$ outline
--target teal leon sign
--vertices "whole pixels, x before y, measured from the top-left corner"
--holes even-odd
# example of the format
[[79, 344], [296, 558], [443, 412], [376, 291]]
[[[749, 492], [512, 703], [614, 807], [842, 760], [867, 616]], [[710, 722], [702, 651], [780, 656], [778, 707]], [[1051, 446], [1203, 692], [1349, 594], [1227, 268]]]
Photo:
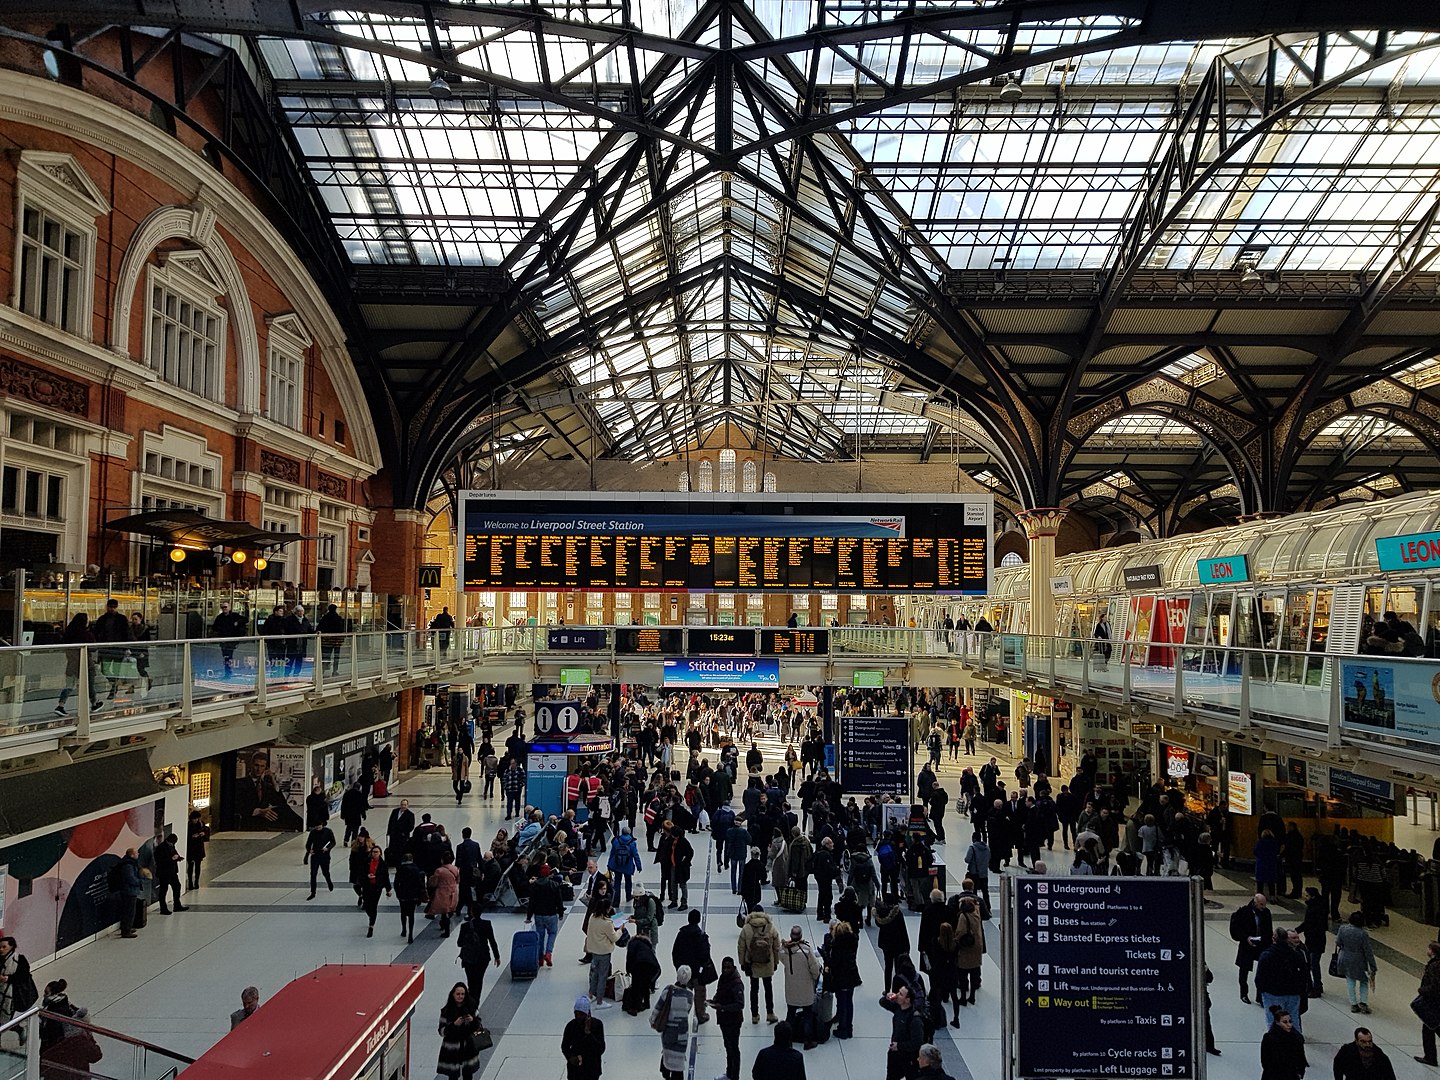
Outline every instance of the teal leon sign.
[[1378, 538], [1375, 542], [1380, 571], [1399, 571], [1440, 567], [1440, 531]]
[[1202, 584], [1221, 584], [1246, 582], [1250, 581], [1248, 557], [1244, 554], [1210, 558], [1202, 558], [1196, 561], [1199, 580]]

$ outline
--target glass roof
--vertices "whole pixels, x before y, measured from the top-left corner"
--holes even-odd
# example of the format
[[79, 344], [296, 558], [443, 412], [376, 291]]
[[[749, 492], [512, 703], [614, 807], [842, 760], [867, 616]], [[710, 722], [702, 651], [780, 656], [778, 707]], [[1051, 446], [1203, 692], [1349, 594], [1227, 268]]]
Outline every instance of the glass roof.
[[[1110, 270], [1184, 113], [1175, 106], [1225, 57], [1235, 96], [1225, 158], [1212, 138], [1197, 147], [1198, 186], [1147, 251], [1146, 266], [1162, 270], [1232, 270], [1242, 248], [1257, 256], [1259, 270], [1372, 272], [1440, 196], [1440, 54], [1422, 34], [1390, 34], [1391, 59], [1373, 60], [1364, 34], [1331, 39], [1326, 70], [1358, 69], [1339, 89], [1303, 100], [1318, 39], [1296, 34], [1275, 78], [1300, 100], [1286, 123], [1246, 139], [1260, 115], [1237, 82], [1263, 74], [1236, 40], [1103, 48], [1129, 21], [1104, 14], [998, 26], [943, 21], [902, 30], [918, 9], [908, 0], [763, 0], [702, 7], [697, 0], [572, 0], [450, 9], [450, 21], [336, 9], [317, 17], [329, 40], [261, 40], [258, 47], [276, 99], [348, 258], [356, 265], [489, 266], [505, 270], [530, 302], [538, 335], [566, 385], [582, 387], [602, 442], [615, 453], [677, 454], [720, 423], [737, 423], [778, 452], [821, 459], [876, 440], [919, 445], [940, 427], [981, 438], [972, 420], [916, 375], [911, 349], [929, 327], [943, 275], [959, 270]], [[1040, 58], [1017, 73], [1023, 97], [1004, 100], [991, 80], [957, 83], [1012, 47]], [[1100, 427], [1099, 435], [1197, 439], [1191, 428], [1160, 416], [1132, 412]], [[1196, 352], [1162, 369], [1196, 388], [1225, 377], [1215, 360]], [[446, 61], [445, 93], [432, 94], [435, 56]]]

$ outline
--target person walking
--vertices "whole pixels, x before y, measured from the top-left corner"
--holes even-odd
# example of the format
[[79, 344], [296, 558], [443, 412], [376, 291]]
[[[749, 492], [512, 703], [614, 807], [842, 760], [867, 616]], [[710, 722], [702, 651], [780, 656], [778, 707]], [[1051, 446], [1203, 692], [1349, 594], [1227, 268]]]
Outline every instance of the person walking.
[[741, 929], [737, 945], [737, 959], [750, 984], [750, 1007], [752, 1025], [759, 1022], [758, 1002], [760, 984], [763, 982], [767, 1022], [773, 1024], [779, 1020], [774, 1011], [773, 978], [778, 961], [780, 949], [779, 935], [770, 918], [758, 903], [750, 909]]
[[436, 1067], [437, 1074], [450, 1080], [473, 1080], [480, 1067], [480, 1054], [475, 1037], [481, 1022], [477, 1003], [470, 995], [464, 982], [456, 982], [440, 1012], [439, 1030], [442, 1040]]
[[675, 982], [664, 990], [651, 1013], [650, 1026], [661, 1034], [660, 1072], [663, 1080], [682, 1080], [686, 1070], [692, 1011], [694, 1006], [694, 993], [690, 987], [692, 972], [686, 964], [677, 969]]
[[[97, 638], [90, 627], [89, 616], [82, 612], [73, 616], [62, 634], [61, 643], [71, 647], [64, 650], [65, 662], [65, 681], [54, 710], [57, 716], [66, 716], [65, 704], [71, 694], [77, 692], [81, 679], [81, 645], [95, 646]], [[105, 704], [100, 695], [97, 650], [93, 647], [85, 651], [85, 687], [83, 691], [90, 695], [90, 710], [95, 713]]]
[[977, 902], [972, 897], [963, 897], [960, 902], [954, 930], [956, 943], [955, 962], [957, 970], [956, 987], [959, 1006], [975, 1005], [977, 992], [981, 984], [981, 973], [982, 959], [986, 951], [984, 924]]
[[395, 870], [393, 882], [395, 896], [399, 904], [401, 919], [401, 936], [406, 938], [408, 943], [413, 943], [414, 937], [415, 915], [418, 906], [428, 899], [425, 874], [415, 862], [413, 855], [407, 852], [401, 858], [400, 864]]
[[531, 883], [526, 923], [533, 921], [540, 938], [540, 963], [544, 966], [553, 967], [553, 948], [558, 935], [560, 918], [566, 908], [559, 880], [553, 874], [549, 864], [542, 864], [536, 878]]
[[1416, 1056], [1415, 1060], [1430, 1066], [1440, 1066], [1440, 1060], [1437, 1060], [1436, 1033], [1440, 1026], [1440, 942], [1432, 941], [1427, 944], [1427, 962], [1423, 972], [1417, 995], [1411, 1006], [1422, 1024], [1422, 1036], [1423, 1056]]
[[1281, 874], [1280, 864], [1281, 854], [1281, 845], [1271, 829], [1264, 829], [1252, 850], [1254, 861], [1254, 875], [1257, 893], [1263, 893], [1269, 898], [1281, 892], [1280, 886]]
[[[1334, 1080], [1395, 1080], [1396, 1076], [1393, 1065], [1386, 1054], [1375, 1044], [1373, 1035], [1368, 1028], [1356, 1027], [1353, 1040], [1338, 1049], [1333, 1062]], [[1435, 1061], [1427, 1061], [1421, 1057], [1415, 1057], [1418, 1062], [1434, 1065]]]
[[823, 976], [825, 991], [835, 995], [835, 1019], [834, 1037], [841, 1040], [852, 1039], [854, 1032], [854, 992], [862, 983], [858, 963], [859, 936], [855, 926], [846, 921], [838, 919], [833, 923], [820, 949], [824, 963]]
[[1309, 1066], [1305, 1053], [1303, 1036], [1294, 1028], [1292, 1015], [1278, 1006], [1272, 1006], [1270, 1011], [1272, 1022], [1262, 1039], [1260, 1050], [1262, 1072], [1260, 1080], [1300, 1080]]
[[1310, 886], [1305, 889], [1306, 897], [1304, 918], [1299, 929], [1304, 937], [1304, 942], [1310, 965], [1310, 985], [1307, 997], [1323, 997], [1323, 986], [1321, 972], [1321, 961], [1326, 949], [1329, 927], [1327, 914], [1326, 899], [1316, 887]]
[[1263, 892], [1257, 892], [1249, 903], [1237, 909], [1230, 917], [1229, 930], [1231, 939], [1237, 943], [1235, 962], [1237, 968], [1241, 1000], [1248, 1004], [1251, 1000], [1249, 994], [1249, 975], [1257, 959], [1273, 939], [1273, 914], [1269, 911], [1267, 898]]
[[392, 895], [392, 890], [389, 870], [384, 861], [382, 852], [378, 844], [366, 836], [363, 840], [364, 845], [360, 862], [358, 887], [360, 894], [360, 903], [368, 919], [367, 938], [373, 936], [381, 890], [388, 896]]
[[697, 1023], [702, 1024], [709, 1021], [705, 997], [706, 985], [714, 981], [716, 977], [709, 939], [701, 924], [702, 916], [698, 909], [691, 909], [688, 915], [687, 924], [679, 930], [672, 946], [672, 963], [677, 970], [683, 966], [689, 967], [692, 973], [692, 985]]
[[334, 832], [322, 821], [313, 827], [307, 837], [305, 849], [305, 859], [310, 867], [310, 890], [307, 900], [313, 900], [316, 894], [318, 877], [323, 874], [329, 892], [334, 889], [331, 873], [331, 853], [336, 844]]
[[1296, 949], [1289, 945], [1289, 931], [1282, 928], [1274, 931], [1273, 943], [1261, 954], [1255, 970], [1255, 987], [1262, 1005], [1267, 1011], [1267, 1026], [1270, 1012], [1275, 1005], [1291, 1016], [1296, 1031], [1303, 1034], [1300, 1018], [1300, 1009], [1309, 981], [1308, 965]]
[[441, 938], [449, 937], [451, 927], [451, 921], [460, 904], [459, 871], [455, 866], [453, 854], [447, 850], [441, 855], [441, 865], [432, 872], [427, 882], [430, 894], [429, 903], [426, 910], [427, 917], [438, 917]]
[[886, 894], [874, 918], [878, 927], [877, 944], [882, 954], [884, 965], [884, 986], [888, 990], [891, 986], [897, 959], [910, 953], [911, 944], [902, 906], [893, 894]]
[[740, 1080], [740, 1060], [739, 1037], [743, 1023], [745, 1004], [745, 985], [733, 957], [725, 956], [723, 960], [713, 996], [709, 1003], [714, 1010], [717, 1023], [721, 1032], [726, 1055], [726, 1070], [723, 1076], [724, 1080]]
[[575, 999], [573, 1017], [566, 1025], [562, 1033], [561, 1050], [566, 1062], [567, 1080], [599, 1080], [602, 1074], [602, 1061], [606, 1046], [603, 1022], [592, 1016], [589, 998], [583, 995]]
[[[7, 1023], [36, 1004], [39, 999], [38, 989], [31, 973], [28, 959], [18, 952], [17, 940], [11, 936], [0, 937], [0, 1024]], [[25, 1046], [27, 1039], [26, 1027], [22, 1025], [17, 1029], [20, 1045]]]
[[1375, 978], [1377, 967], [1371, 940], [1366, 928], [1364, 915], [1359, 910], [1351, 912], [1348, 921], [1340, 926], [1336, 933], [1337, 969], [1345, 979], [1351, 1013], [1369, 1014], [1371, 1010], [1368, 1002], [1369, 992]]
[[620, 830], [611, 843], [607, 866], [616, 889], [616, 898], [619, 899], [619, 889], [622, 882], [624, 887], [624, 900], [629, 903], [633, 895], [633, 878], [635, 874], [643, 872], [643, 863], [638, 852], [638, 845], [631, 832], [630, 824], [626, 823], [620, 826]]
[[459, 961], [466, 976], [466, 983], [471, 997], [477, 1002], [482, 999], [485, 973], [491, 964], [498, 966], [503, 963], [492, 923], [472, 907], [469, 917], [461, 924], [458, 934]]
[[191, 810], [187, 826], [186, 877], [186, 890], [197, 890], [200, 886], [201, 868], [206, 855], [206, 846], [210, 838], [210, 829], [204, 822], [199, 810]]

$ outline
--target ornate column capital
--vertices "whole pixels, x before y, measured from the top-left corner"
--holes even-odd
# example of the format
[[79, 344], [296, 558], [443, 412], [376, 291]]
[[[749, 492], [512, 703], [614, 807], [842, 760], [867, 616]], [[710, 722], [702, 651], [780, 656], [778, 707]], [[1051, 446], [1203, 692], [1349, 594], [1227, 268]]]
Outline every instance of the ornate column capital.
[[1017, 513], [1017, 519], [1024, 528], [1028, 539], [1033, 540], [1044, 537], [1054, 537], [1068, 513], [1067, 508], [1034, 508]]

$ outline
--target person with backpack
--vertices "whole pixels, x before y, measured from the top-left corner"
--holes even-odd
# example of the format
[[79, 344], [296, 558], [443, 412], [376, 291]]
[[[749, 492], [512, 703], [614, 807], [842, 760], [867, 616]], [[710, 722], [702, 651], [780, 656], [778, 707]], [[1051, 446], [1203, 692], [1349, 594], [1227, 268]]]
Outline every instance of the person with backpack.
[[983, 918], [988, 919], [990, 915], [988, 880], [991, 852], [981, 833], [977, 831], [972, 835], [972, 842], [965, 855], [967, 875], [973, 883], [977, 894], [980, 899], [980, 910]]
[[660, 898], [649, 893], [642, 885], [635, 893], [633, 903], [633, 916], [637, 933], [645, 933], [652, 943], [660, 943], [659, 928], [663, 923], [665, 910]]
[[770, 918], [758, 903], [751, 908], [742, 925], [737, 947], [737, 959], [750, 984], [751, 1023], [757, 1025], [759, 1021], [758, 1003], [760, 983], [764, 986], [767, 1023], [779, 1022], [774, 1010], [773, 977], [776, 969], [780, 947], [779, 935]]
[[116, 897], [122, 938], [133, 938], [137, 936], [135, 927], [141, 920], [140, 913], [144, 888], [138, 860], [138, 851], [133, 847], [127, 849], [123, 858], [111, 867], [107, 874], [107, 886], [112, 896]]
[[460, 925], [457, 942], [460, 964], [465, 973], [467, 986], [471, 997], [478, 1002], [482, 998], [484, 977], [488, 968], [492, 963], [497, 967], [503, 962], [492, 924], [477, 911], [472, 909], [469, 918]]
[[816, 998], [816, 985], [821, 975], [822, 965], [809, 943], [804, 940], [802, 928], [797, 925], [791, 928], [789, 938], [781, 947], [781, 959], [785, 972], [784, 990], [787, 1009], [787, 1022], [803, 1037], [805, 1051], [817, 1046], [814, 1009]]
[[[878, 878], [874, 862], [868, 850], [851, 851], [849, 865], [849, 887], [854, 890], [855, 898], [864, 913], [865, 926], [873, 925], [873, 912], [875, 907]], [[859, 923], [857, 919], [854, 925], [858, 932]]]
[[611, 842], [611, 856], [606, 866], [611, 873], [611, 880], [615, 889], [615, 899], [619, 901], [619, 888], [624, 880], [625, 888], [625, 900], [629, 901], [634, 894], [635, 874], [641, 873], [645, 866], [639, 857], [639, 846], [629, 830], [629, 825], [621, 825], [621, 830]]
[[886, 833], [877, 844], [875, 853], [879, 868], [883, 893], [898, 893], [901, 867], [900, 849], [893, 833]]

